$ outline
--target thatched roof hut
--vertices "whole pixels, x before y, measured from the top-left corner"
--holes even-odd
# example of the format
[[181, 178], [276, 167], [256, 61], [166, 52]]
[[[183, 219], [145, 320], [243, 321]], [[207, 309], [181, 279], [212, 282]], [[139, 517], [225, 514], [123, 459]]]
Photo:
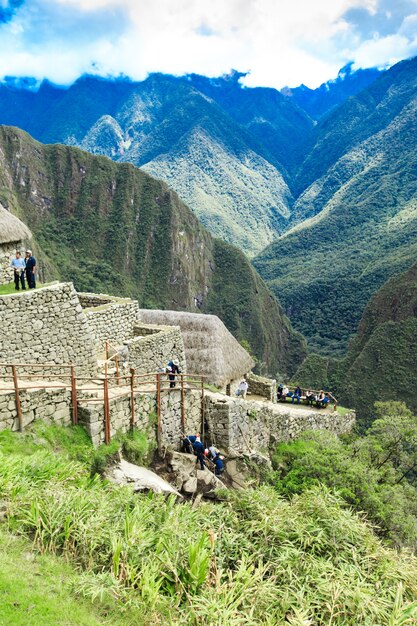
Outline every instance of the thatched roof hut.
[[209, 382], [223, 388], [232, 381], [241, 378], [253, 368], [254, 362], [252, 358], [227, 329], [223, 323], [217, 316], [194, 313], [171, 311], [141, 309], [138, 314], [141, 321], [148, 324], [154, 324], [179, 326], [182, 333], [188, 372], [194, 374], [199, 374], [207, 376]]
[[0, 204], [0, 245], [17, 243], [21, 241], [30, 239], [32, 235], [28, 227], [23, 222], [13, 215]]

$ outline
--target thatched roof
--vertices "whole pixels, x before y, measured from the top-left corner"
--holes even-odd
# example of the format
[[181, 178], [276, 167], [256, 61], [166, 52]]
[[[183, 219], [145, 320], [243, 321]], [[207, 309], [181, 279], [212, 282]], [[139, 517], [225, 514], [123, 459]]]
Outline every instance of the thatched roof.
[[252, 369], [254, 362], [251, 357], [227, 329], [223, 323], [217, 316], [193, 313], [170, 311], [140, 309], [139, 318], [143, 323], [179, 326], [183, 337], [188, 373], [199, 374], [208, 376], [208, 382], [222, 387], [230, 381], [241, 377]]
[[21, 241], [30, 239], [32, 235], [30, 231], [26, 225], [8, 211], [0, 204], [0, 244], [9, 243], [16, 243]]

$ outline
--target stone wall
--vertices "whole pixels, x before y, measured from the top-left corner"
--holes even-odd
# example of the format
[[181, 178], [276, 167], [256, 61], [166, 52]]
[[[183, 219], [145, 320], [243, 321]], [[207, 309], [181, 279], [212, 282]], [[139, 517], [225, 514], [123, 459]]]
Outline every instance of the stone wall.
[[277, 401], [277, 384], [276, 380], [267, 378], [261, 377], [252, 373], [249, 373], [246, 378], [249, 386], [248, 389], [248, 393], [254, 395], [265, 397], [268, 401], [275, 402]]
[[124, 345], [128, 348], [129, 354], [129, 362], [137, 374], [144, 373], [156, 372], [161, 368], [165, 367], [171, 359], [177, 358], [180, 364], [179, 367], [181, 372], [186, 372], [186, 365], [183, 341], [180, 328], [178, 327], [164, 326], [155, 327], [159, 330], [150, 334], [146, 331], [156, 328], [143, 324], [135, 324], [133, 331], [136, 336], [132, 339], [124, 341]]
[[0, 285], [9, 283], [13, 281], [13, 270], [9, 267], [11, 259], [15, 256], [16, 249], [19, 249], [19, 243], [8, 243], [6, 244], [0, 244]]
[[355, 416], [354, 412], [343, 415], [330, 409], [314, 410], [258, 401], [247, 401], [237, 398], [228, 398], [219, 394], [207, 393], [205, 401], [205, 413], [208, 421], [213, 442], [222, 449], [230, 449], [240, 452], [247, 452], [248, 450], [265, 451], [276, 442], [282, 442], [297, 438], [306, 430], [324, 429], [338, 435], [349, 432], [355, 424]]
[[[69, 389], [62, 389], [50, 388], [52, 389], [30, 390], [21, 390], [19, 394], [21, 404], [23, 429], [29, 426], [33, 421], [37, 420], [50, 421], [62, 425], [67, 425], [71, 423], [71, 395]], [[17, 415], [15, 393], [0, 393], [0, 429], [19, 430], [19, 425]]]
[[85, 292], [78, 292], [78, 295], [80, 303], [83, 308], [99, 307], [106, 304], [118, 299], [106, 294], [100, 294]]
[[[89, 327], [94, 334], [96, 350], [98, 354], [104, 352], [107, 339], [116, 348], [123, 344], [125, 339], [129, 339], [133, 337], [133, 327], [137, 320], [138, 310], [138, 302], [130, 299], [120, 299], [114, 298], [109, 302], [100, 306], [94, 305], [89, 308], [85, 308], [84, 311], [87, 318]], [[85, 295], [81, 293], [81, 298]]]
[[75, 364], [77, 374], [90, 374], [96, 371], [97, 366], [94, 347], [94, 339], [72, 283], [58, 283], [42, 289], [22, 291], [0, 297], [0, 357], [2, 362], [17, 363], [34, 363]]
[[[161, 440], [163, 445], [179, 449], [182, 441], [181, 420], [181, 396], [179, 388], [162, 393], [161, 402]], [[79, 409], [78, 414], [79, 422], [84, 426], [91, 437], [94, 445], [98, 446], [104, 442], [104, 409], [102, 404], [84, 404]], [[156, 417], [157, 406], [155, 393], [141, 393], [135, 392], [134, 396], [135, 410], [135, 427], [142, 430], [153, 427], [155, 439], [157, 430]], [[110, 420], [111, 428], [110, 433], [112, 438], [117, 432], [129, 432], [131, 425], [131, 401], [130, 394], [110, 401]], [[201, 396], [199, 392], [189, 389], [184, 391], [184, 404], [186, 427], [187, 434], [200, 430], [201, 420]]]

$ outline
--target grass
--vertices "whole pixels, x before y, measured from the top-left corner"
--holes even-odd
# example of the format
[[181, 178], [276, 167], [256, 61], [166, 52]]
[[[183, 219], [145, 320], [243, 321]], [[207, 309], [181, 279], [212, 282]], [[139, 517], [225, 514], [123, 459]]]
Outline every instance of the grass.
[[[286, 501], [270, 487], [229, 493], [227, 501], [217, 504], [206, 502], [195, 508], [188, 504], [177, 505], [174, 498], [133, 493], [129, 488], [119, 488], [91, 475], [91, 445], [82, 443], [78, 430], [54, 428], [32, 434], [9, 433], [0, 437], [0, 497], [6, 510], [0, 530], [27, 538], [15, 540], [19, 555], [10, 559], [18, 564], [14, 576], [4, 576], [12, 600], [7, 606], [6, 624], [97, 624], [95, 612], [85, 622], [67, 621], [57, 612], [65, 606], [68, 588], [74, 595], [74, 603], [81, 612], [87, 599], [93, 602], [98, 615], [104, 606], [109, 612], [99, 624], [195, 626], [226, 624], [230, 626], [270, 626], [287, 622], [293, 626], [311, 623], [321, 626], [356, 626], [360, 624], [414, 624], [417, 616], [417, 560], [405, 551], [399, 554], [384, 547], [367, 524], [345, 506], [339, 497], [322, 488], [316, 488]], [[55, 615], [51, 617], [42, 614], [46, 609], [44, 598], [37, 595], [36, 580], [33, 586], [32, 613], [42, 616], [43, 621], [29, 621], [19, 606], [14, 606], [20, 578], [23, 598], [31, 584], [31, 570], [22, 566], [26, 559], [40, 567], [47, 555], [67, 569], [38, 570], [40, 583]], [[27, 539], [31, 540], [37, 556], [27, 556]], [[68, 442], [73, 437], [78, 442], [75, 453]], [[74, 612], [68, 608], [64, 614], [73, 619]], [[26, 611], [27, 603], [22, 599], [22, 610]], [[54, 594], [61, 590], [65, 597]]]
[[41, 554], [33, 550], [31, 542], [8, 532], [3, 525], [0, 529], [0, 626], [102, 626], [106, 625], [113, 626], [126, 624], [124, 617], [110, 610], [105, 603], [96, 603], [80, 598], [75, 601], [73, 588], [84, 583], [80, 573], [62, 559], [51, 554]]
[[[14, 282], [3, 285], [0, 285], [0, 296], [18, 293], [21, 293], [21, 290], [17, 291], [15, 288]], [[47, 287], [51, 283], [44, 283], [46, 284], [38, 283], [37, 284], [37, 288]], [[28, 292], [28, 287], [27, 290]]]

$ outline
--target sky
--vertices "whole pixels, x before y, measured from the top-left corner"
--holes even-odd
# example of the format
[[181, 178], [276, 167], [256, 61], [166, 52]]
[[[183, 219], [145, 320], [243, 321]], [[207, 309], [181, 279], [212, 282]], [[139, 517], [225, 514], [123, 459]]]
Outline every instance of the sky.
[[58, 84], [69, 84], [85, 73], [116, 77], [124, 74], [134, 80], [143, 80], [151, 71], [180, 75], [193, 72], [211, 77], [229, 73], [231, 69], [249, 73], [242, 79], [247, 86], [268, 86], [277, 88], [305, 84], [312, 88], [336, 76], [339, 69], [349, 62], [354, 61], [354, 68], [387, 67], [402, 59], [417, 55], [417, 0], [0, 0], [0, 78], [7, 76], [32, 76], [39, 80], [46, 78]]

